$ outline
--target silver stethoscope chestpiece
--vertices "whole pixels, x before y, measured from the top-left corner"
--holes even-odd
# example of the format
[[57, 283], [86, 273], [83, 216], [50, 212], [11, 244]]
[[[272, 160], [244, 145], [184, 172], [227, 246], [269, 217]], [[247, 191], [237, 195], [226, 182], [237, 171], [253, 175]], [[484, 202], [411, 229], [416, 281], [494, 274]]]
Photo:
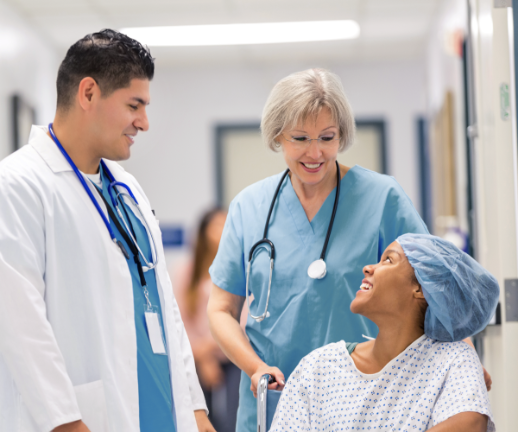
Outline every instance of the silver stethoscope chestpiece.
[[308, 276], [313, 279], [321, 279], [325, 277], [327, 272], [325, 260], [320, 259], [311, 263], [309, 267], [308, 268]]

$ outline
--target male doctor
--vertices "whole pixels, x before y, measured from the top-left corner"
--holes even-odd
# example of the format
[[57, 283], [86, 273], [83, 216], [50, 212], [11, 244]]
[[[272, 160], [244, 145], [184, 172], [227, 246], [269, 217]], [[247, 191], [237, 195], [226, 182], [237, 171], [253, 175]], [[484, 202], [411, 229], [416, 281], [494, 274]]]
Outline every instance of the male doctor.
[[29, 144], [0, 162], [0, 431], [11, 432], [175, 432], [214, 431], [206, 415], [206, 406], [195, 370], [192, 353], [166, 270], [159, 226], [144, 192], [135, 179], [114, 161], [127, 159], [138, 132], [149, 129], [146, 107], [150, 101], [149, 85], [154, 73], [153, 59], [146, 47], [111, 29], [85, 36], [70, 48], [59, 69], [57, 81], [57, 111], [52, 127], [32, 127]]

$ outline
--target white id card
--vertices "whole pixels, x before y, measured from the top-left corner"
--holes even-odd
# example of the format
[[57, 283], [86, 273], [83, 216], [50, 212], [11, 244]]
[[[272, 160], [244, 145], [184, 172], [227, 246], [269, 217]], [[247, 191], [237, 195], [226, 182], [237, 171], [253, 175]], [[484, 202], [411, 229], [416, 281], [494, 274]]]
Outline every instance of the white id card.
[[157, 312], [146, 310], [145, 313], [145, 317], [148, 335], [151, 345], [154, 354], [167, 355], [164, 342], [162, 335], [162, 331], [159, 319], [159, 316]]

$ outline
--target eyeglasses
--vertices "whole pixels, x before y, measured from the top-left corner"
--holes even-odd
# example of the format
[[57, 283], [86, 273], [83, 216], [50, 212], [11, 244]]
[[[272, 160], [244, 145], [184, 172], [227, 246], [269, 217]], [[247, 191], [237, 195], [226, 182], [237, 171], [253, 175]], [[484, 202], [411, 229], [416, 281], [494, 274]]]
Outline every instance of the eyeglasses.
[[286, 137], [284, 134], [281, 134], [285, 140], [296, 144], [304, 146], [308, 146], [313, 141], [317, 141], [318, 144], [328, 145], [333, 143], [335, 141], [339, 141], [338, 137], [334, 135], [328, 136], [323, 136], [318, 138], [312, 139], [307, 136], [292, 136], [291, 139]]

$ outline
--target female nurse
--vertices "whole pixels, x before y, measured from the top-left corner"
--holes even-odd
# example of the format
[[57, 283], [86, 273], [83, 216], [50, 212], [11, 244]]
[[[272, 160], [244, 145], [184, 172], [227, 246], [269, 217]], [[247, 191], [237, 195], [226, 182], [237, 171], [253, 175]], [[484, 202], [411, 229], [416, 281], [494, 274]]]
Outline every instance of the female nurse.
[[[274, 86], [264, 109], [261, 128], [264, 139], [272, 150], [281, 149], [289, 171], [285, 178], [282, 173], [265, 179], [246, 188], [232, 201], [217, 255], [210, 269], [213, 286], [208, 307], [209, 320], [213, 335], [227, 356], [242, 370], [237, 425], [237, 432], [257, 431], [255, 395], [259, 378], [266, 373], [276, 377], [270, 388], [280, 389], [302, 358], [316, 348], [339, 340], [362, 341], [362, 335], [376, 336], [376, 326], [367, 319], [350, 313], [349, 306], [362, 282], [362, 267], [371, 262], [378, 262], [385, 248], [404, 233], [428, 233], [427, 229], [408, 197], [393, 178], [370, 171], [359, 166], [347, 167], [336, 163], [337, 154], [352, 145], [355, 129], [354, 118], [339, 78], [326, 70], [312, 69], [289, 75]], [[256, 242], [264, 238], [265, 225], [273, 198], [278, 187], [278, 192], [269, 221], [266, 237], [274, 244], [275, 252], [267, 317], [262, 320], [248, 317], [245, 334], [238, 323], [246, 296], [246, 276], [250, 250]], [[253, 252], [248, 288], [253, 300], [250, 305], [250, 314], [258, 317], [264, 313], [268, 295], [271, 247], [264, 243]], [[337, 207], [324, 259], [327, 269], [325, 277], [314, 279], [308, 275], [308, 267], [321, 256], [336, 201]]]

